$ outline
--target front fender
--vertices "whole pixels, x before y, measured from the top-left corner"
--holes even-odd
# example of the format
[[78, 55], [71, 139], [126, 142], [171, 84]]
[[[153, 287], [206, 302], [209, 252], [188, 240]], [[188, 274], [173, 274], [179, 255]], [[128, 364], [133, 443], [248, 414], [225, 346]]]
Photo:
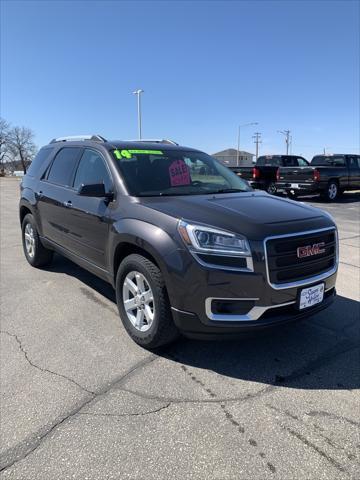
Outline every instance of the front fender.
[[122, 219], [113, 224], [110, 234], [109, 257], [109, 263], [111, 275], [115, 280], [114, 260], [116, 249], [123, 244], [131, 244], [145, 251], [153, 257], [162, 272], [167, 288], [170, 300], [174, 297], [173, 284], [171, 280], [172, 275], [180, 275], [186, 267], [186, 252], [177, 238], [172, 236], [164, 230], [152, 224], [136, 219]]

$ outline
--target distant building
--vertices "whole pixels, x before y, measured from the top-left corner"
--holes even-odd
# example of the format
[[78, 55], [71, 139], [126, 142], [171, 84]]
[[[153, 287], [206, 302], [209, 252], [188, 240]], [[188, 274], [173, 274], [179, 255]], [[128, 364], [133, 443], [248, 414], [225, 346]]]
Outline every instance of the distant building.
[[225, 165], [229, 167], [233, 167], [237, 166], [237, 155], [239, 158], [239, 166], [252, 166], [253, 162], [254, 154], [244, 151], [239, 151], [239, 157], [238, 154], [238, 150], [230, 148], [216, 153], [211, 155], [214, 157]]

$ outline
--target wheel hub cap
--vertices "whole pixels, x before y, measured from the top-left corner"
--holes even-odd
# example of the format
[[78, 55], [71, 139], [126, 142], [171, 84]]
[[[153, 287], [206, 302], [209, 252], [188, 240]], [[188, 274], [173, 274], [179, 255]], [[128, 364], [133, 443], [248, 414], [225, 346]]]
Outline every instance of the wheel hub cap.
[[136, 271], [132, 271], [127, 274], [123, 283], [123, 303], [126, 314], [133, 326], [138, 330], [142, 332], [148, 331], [153, 322], [155, 313], [155, 307], [153, 293], [149, 284], [144, 275]]
[[337, 193], [337, 186], [335, 184], [331, 184], [329, 188], [329, 197], [332, 199], [336, 197]]
[[24, 234], [25, 242], [25, 246], [27, 253], [30, 258], [33, 258], [35, 254], [35, 240], [34, 231], [32, 225], [28, 222], [25, 227]]

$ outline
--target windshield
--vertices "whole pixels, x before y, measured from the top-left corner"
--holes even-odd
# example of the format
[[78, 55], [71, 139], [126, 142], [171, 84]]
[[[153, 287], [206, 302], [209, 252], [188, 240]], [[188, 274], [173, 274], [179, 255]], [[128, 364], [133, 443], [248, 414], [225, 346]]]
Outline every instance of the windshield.
[[126, 184], [130, 194], [136, 196], [157, 196], [194, 195], [218, 193], [225, 193], [251, 191], [251, 187], [243, 180], [226, 167], [210, 156], [202, 152], [167, 150], [148, 150], [116, 149], [113, 153]]

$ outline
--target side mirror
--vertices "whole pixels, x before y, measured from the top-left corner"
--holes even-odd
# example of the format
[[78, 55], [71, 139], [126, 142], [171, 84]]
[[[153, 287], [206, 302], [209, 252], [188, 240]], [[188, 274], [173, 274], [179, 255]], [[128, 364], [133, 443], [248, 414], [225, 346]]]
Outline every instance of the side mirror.
[[98, 183], [100, 184], [82, 184], [79, 188], [77, 193], [81, 196], [95, 197], [102, 198], [107, 198], [111, 195], [106, 193], [104, 184], [102, 183]]

